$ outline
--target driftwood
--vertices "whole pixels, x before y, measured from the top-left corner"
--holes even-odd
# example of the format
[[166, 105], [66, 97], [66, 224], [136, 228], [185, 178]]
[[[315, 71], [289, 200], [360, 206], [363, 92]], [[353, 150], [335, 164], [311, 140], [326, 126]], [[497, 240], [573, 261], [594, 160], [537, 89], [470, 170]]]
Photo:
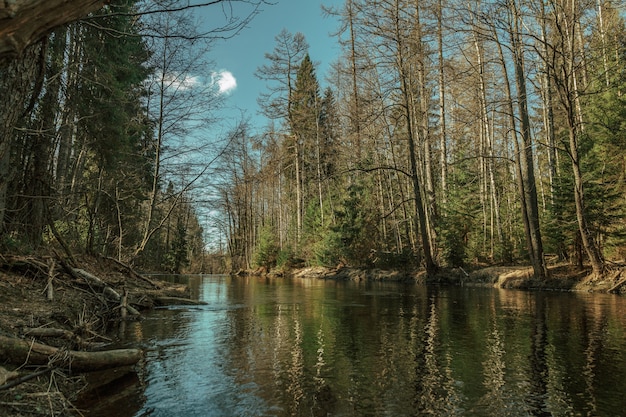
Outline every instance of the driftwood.
[[[76, 268], [69, 268], [70, 272], [75, 278], [82, 279], [86, 281], [91, 285], [96, 287], [102, 289], [104, 295], [110, 299], [119, 303], [123, 302], [122, 301], [122, 296], [110, 286], [99, 278], [92, 274], [82, 269]], [[141, 315], [136, 309], [129, 305], [125, 306], [131, 315]]]
[[205, 305], [208, 303], [201, 301], [193, 300], [186, 298], [184, 298], [163, 296], [161, 297], [157, 297], [153, 300], [157, 306], [181, 305]]
[[92, 371], [133, 365], [140, 361], [143, 355], [140, 349], [119, 349], [104, 351], [89, 352], [65, 350], [34, 342], [0, 335], [0, 360], [17, 365], [23, 364], [36, 365], [49, 365], [62, 366], [78, 371]]

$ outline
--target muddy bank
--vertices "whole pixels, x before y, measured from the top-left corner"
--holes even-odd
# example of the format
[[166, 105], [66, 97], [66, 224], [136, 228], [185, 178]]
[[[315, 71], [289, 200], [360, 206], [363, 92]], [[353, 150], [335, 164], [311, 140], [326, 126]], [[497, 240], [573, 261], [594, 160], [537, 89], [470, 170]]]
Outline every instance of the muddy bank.
[[92, 378], [95, 373], [110, 369], [121, 378], [134, 373], [141, 361], [142, 353], [131, 349], [119, 350], [110, 348], [115, 338], [110, 336], [115, 328], [125, 321], [140, 320], [143, 311], [165, 304], [185, 303], [189, 298], [188, 287], [153, 280], [137, 273], [127, 266], [112, 259], [92, 257], [83, 257], [73, 262], [49, 256], [5, 256], [0, 257], [0, 360], [0, 416], [72, 416], [89, 414], [76, 408], [76, 402], [89, 394], [101, 378]]

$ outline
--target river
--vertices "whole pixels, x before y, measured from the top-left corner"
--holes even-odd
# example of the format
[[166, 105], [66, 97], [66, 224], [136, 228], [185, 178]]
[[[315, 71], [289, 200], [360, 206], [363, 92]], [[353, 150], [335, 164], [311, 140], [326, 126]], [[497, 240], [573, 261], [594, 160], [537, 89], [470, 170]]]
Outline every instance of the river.
[[626, 298], [611, 295], [406, 285], [393, 283], [367, 283], [216, 276], [189, 276], [188, 280], [193, 296], [209, 304], [151, 311], [143, 321], [127, 323], [120, 334], [123, 345], [144, 347], [147, 359], [134, 395], [114, 404], [115, 412], [101, 408], [100, 415], [129, 416], [405, 416], [623, 416], [626, 411]]

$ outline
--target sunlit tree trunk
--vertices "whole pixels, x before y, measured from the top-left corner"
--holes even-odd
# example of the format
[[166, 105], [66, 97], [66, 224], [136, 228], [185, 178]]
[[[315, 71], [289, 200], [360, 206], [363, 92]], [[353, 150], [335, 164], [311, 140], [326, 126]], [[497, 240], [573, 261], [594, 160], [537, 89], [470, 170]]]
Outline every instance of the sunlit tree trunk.
[[407, 58], [405, 54], [406, 45], [403, 44], [403, 38], [402, 31], [400, 27], [401, 21], [399, 17], [400, 11], [400, 7], [399, 0], [395, 0], [393, 14], [394, 12], [394, 36], [396, 59], [396, 70], [398, 73], [404, 116], [406, 120], [406, 126], [409, 155], [408, 155], [411, 167], [411, 176], [413, 191], [413, 195], [415, 199], [416, 228], [420, 230], [415, 233], [421, 237], [421, 242], [423, 247], [424, 259], [427, 273], [434, 274], [438, 268], [433, 258], [426, 216], [419, 177], [419, 173], [418, 158], [416, 146], [417, 138], [417, 132], [411, 110], [412, 108], [410, 89], [409, 74], [407, 74]]
[[437, 41], [438, 63], [438, 78], [439, 100], [439, 117], [440, 139], [441, 190], [442, 192], [441, 201], [445, 204], [447, 200], [447, 178], [448, 174], [447, 153], [447, 136], [446, 121], [445, 78], [445, 65], [443, 50], [443, 1], [439, 0], [437, 11]]
[[438, 211], [433, 174], [434, 171], [432, 157], [432, 141], [430, 129], [430, 94], [427, 85], [427, 61], [429, 57], [427, 56], [420, 14], [420, 1], [415, 1], [414, 34], [413, 45], [417, 80], [417, 90], [419, 94], [416, 104], [413, 97], [412, 104], [413, 111], [416, 115], [416, 124], [419, 128], [416, 133], [422, 145], [423, 157], [423, 172], [426, 208], [426, 221], [431, 250], [434, 254], [436, 251], [436, 232], [435, 225], [437, 222]]
[[518, 95], [517, 100], [520, 122], [522, 145], [520, 156], [525, 197], [522, 203], [527, 205], [527, 211], [530, 235], [531, 262], [535, 276], [539, 278], [546, 278], [548, 272], [545, 264], [539, 220], [538, 200], [534, 169], [533, 143], [532, 142], [526, 85], [526, 77], [523, 46], [521, 37], [520, 18], [520, 11], [515, 1], [511, 1], [509, 6], [510, 20], [510, 32], [516, 84]]

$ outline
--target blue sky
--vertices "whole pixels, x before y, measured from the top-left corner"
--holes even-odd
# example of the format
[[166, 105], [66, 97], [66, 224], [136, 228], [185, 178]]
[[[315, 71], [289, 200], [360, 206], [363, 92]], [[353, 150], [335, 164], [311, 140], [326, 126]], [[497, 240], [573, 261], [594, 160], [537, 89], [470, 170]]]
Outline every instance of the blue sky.
[[[232, 76], [232, 80], [221, 78], [226, 89], [236, 81], [236, 87], [227, 92], [226, 107], [221, 112], [226, 119], [221, 126], [225, 131], [230, 128], [242, 117], [239, 109], [243, 110], [257, 128], [262, 128], [265, 121], [258, 113], [257, 99], [260, 93], [266, 90], [266, 83], [253, 76], [257, 68], [266, 63], [265, 53], [272, 52], [275, 46], [275, 36], [284, 28], [292, 33], [303, 32], [308, 43], [311, 59], [319, 64], [317, 71], [318, 79], [323, 86], [328, 67], [340, 54], [336, 36], [330, 35], [337, 30], [338, 23], [333, 17], [323, 17], [321, 5], [339, 7], [343, 4], [344, 0], [269, 0], [272, 4], [262, 6], [262, 11], [251, 21], [249, 25], [234, 38], [217, 41], [213, 47], [209, 56], [216, 66], [215, 72]], [[204, 18], [207, 25], [220, 25], [224, 23], [224, 12], [220, 6], [212, 6], [203, 9]]]

